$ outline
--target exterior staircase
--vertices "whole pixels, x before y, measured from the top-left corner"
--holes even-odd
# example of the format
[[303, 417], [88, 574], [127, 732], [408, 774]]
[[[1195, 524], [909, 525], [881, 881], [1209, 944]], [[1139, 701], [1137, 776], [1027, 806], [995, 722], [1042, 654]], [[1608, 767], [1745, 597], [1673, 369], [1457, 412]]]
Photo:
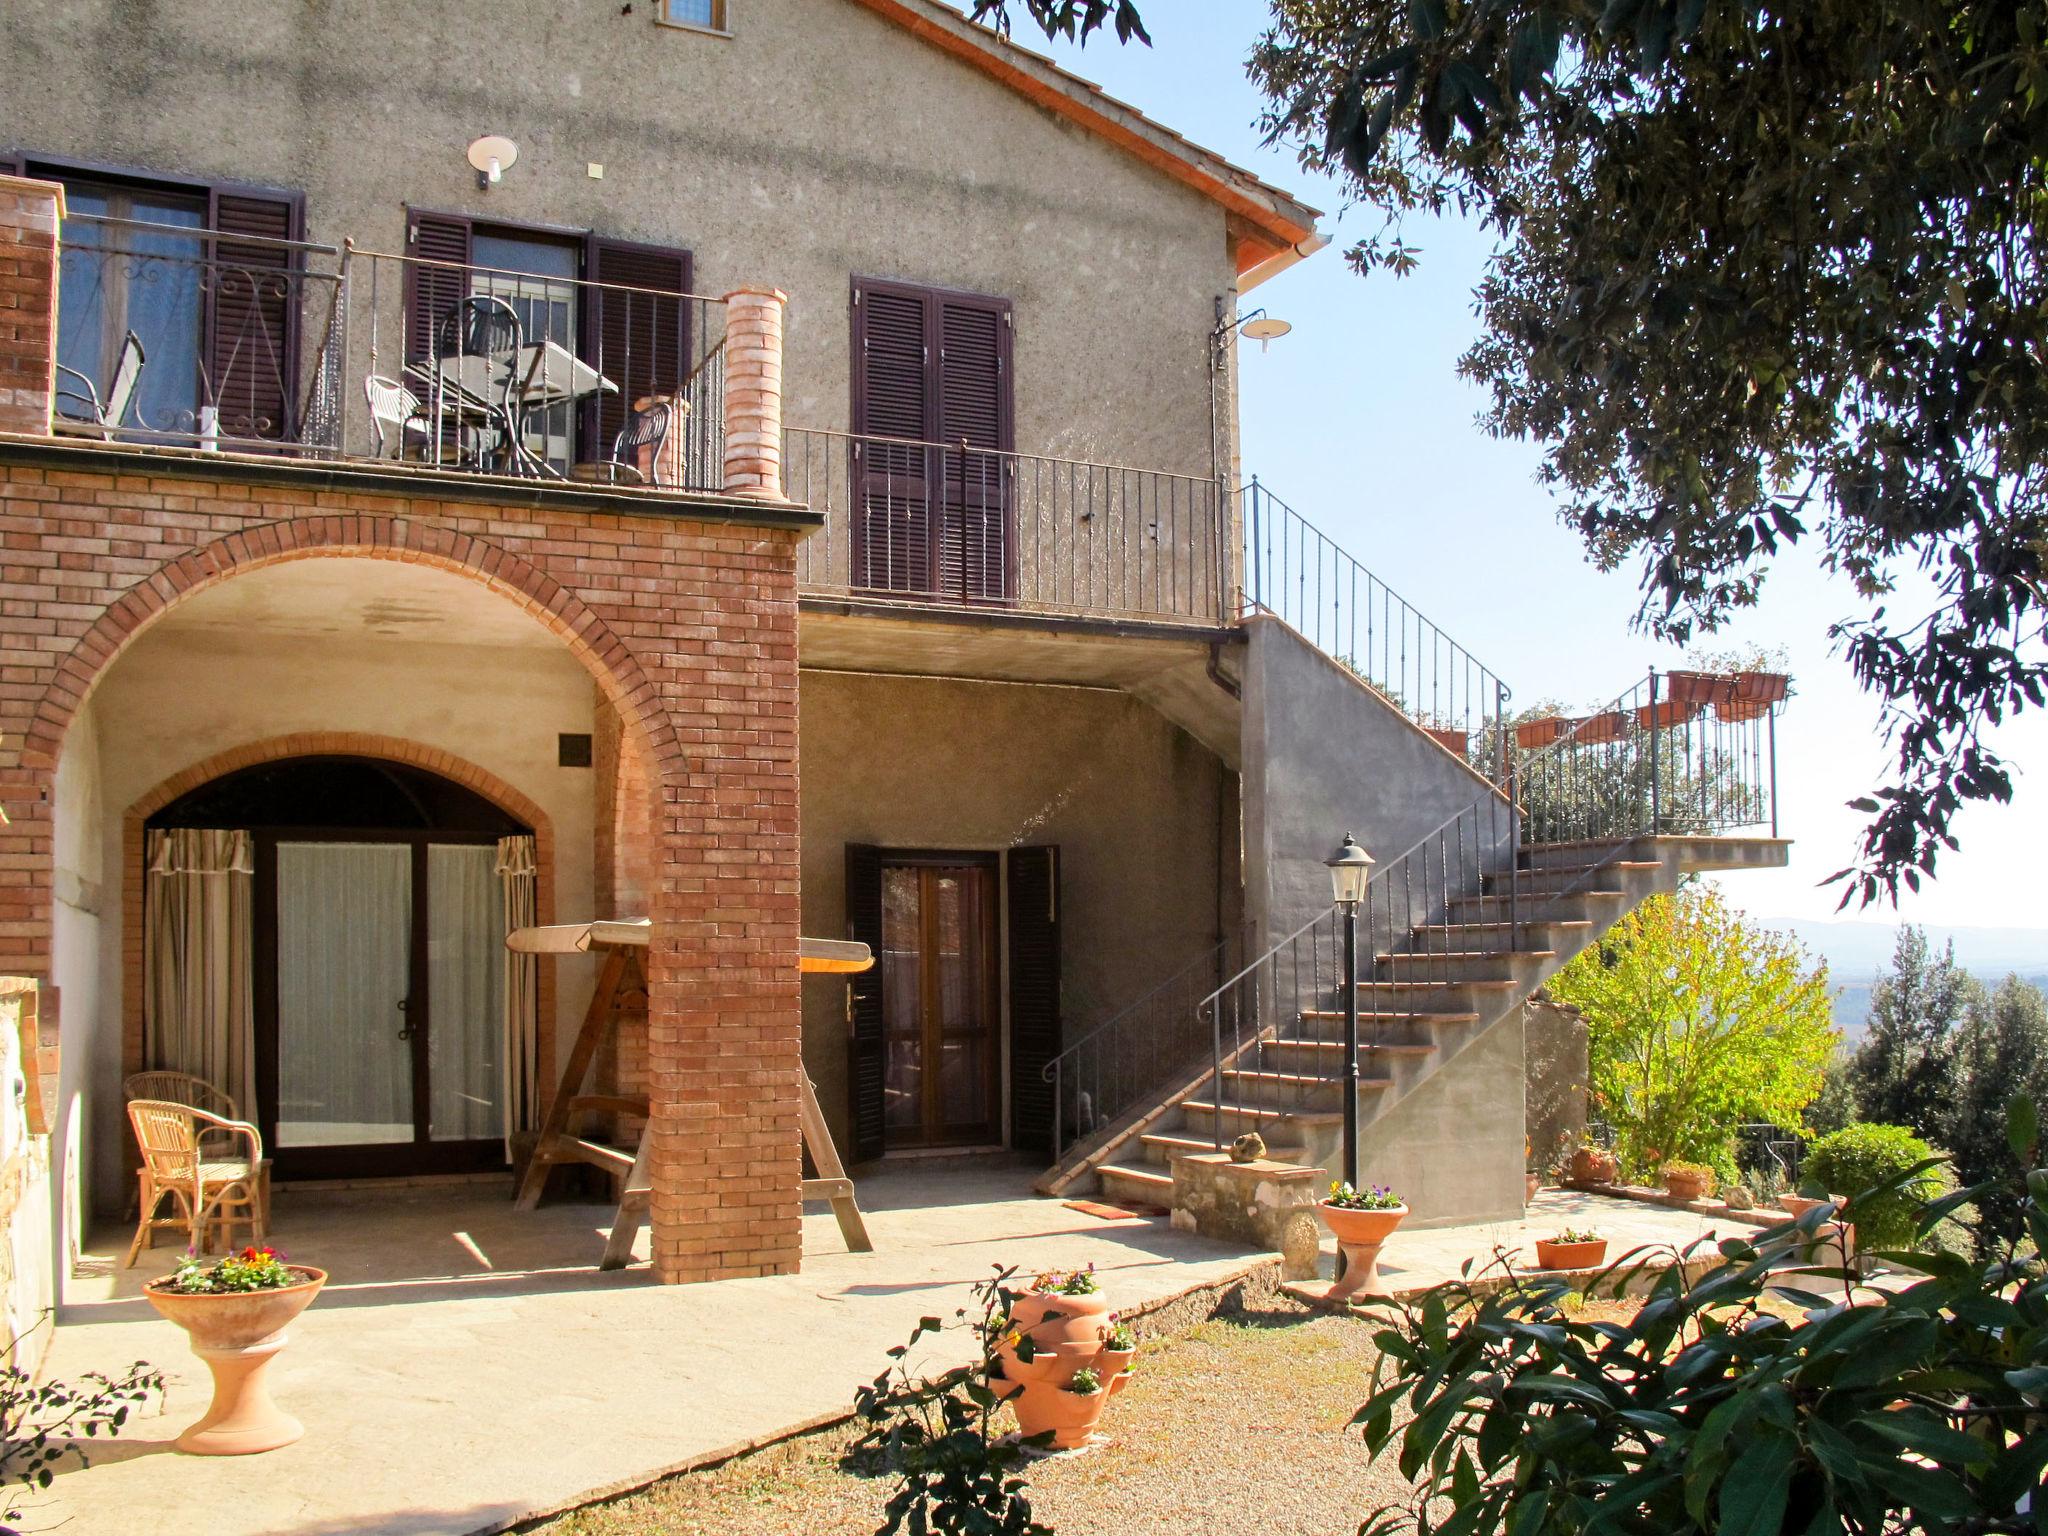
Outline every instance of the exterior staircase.
[[[1513, 1025], [1530, 994], [1635, 906], [1696, 872], [1781, 866], [1788, 844], [1772, 837], [1648, 836], [1523, 847], [1469, 883], [1429, 901], [1424, 920], [1374, 929], [1371, 895], [1361, 910], [1359, 1005], [1361, 1141], [1370, 1142], [1371, 1126], [1491, 1031]], [[1038, 1184], [1045, 1194], [1095, 1193], [1118, 1203], [1158, 1207], [1170, 1204], [1170, 1163], [1176, 1152], [1210, 1151], [1249, 1131], [1259, 1131], [1274, 1159], [1338, 1168], [1343, 1112], [1344, 977], [1334, 912], [1326, 914], [1212, 995], [1211, 1061], [1198, 1064], [1136, 1108], [1075, 1142]], [[1374, 930], [1383, 941], [1369, 957], [1363, 941]], [[1263, 982], [1269, 997], [1254, 1003], [1246, 994]]]

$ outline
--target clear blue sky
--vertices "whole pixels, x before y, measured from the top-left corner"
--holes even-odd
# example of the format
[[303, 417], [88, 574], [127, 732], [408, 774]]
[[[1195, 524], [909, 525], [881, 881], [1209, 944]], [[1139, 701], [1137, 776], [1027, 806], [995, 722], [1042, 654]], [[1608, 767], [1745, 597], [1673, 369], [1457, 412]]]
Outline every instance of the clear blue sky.
[[[1494, 441], [1475, 424], [1484, 397], [1456, 375], [1455, 362], [1477, 331], [1471, 294], [1489, 246], [1479, 229], [1453, 222], [1409, 225], [1408, 238], [1424, 250], [1418, 274], [1359, 278], [1341, 258], [1342, 247], [1380, 222], [1376, 209], [1342, 209], [1335, 185], [1301, 173], [1289, 152], [1261, 149], [1255, 122], [1262, 101], [1241, 67], [1267, 12], [1257, 0], [1152, 1], [1142, 6], [1155, 46], [1120, 48], [1112, 37], [1048, 50], [1067, 68], [1321, 209], [1332, 247], [1266, 284], [1247, 300], [1293, 322], [1296, 330], [1264, 353], [1248, 342], [1241, 353], [1245, 465], [1502, 676], [1522, 703], [1555, 698], [1588, 706], [1616, 696], [1649, 666], [1673, 664], [1676, 654], [1633, 630], [1637, 572], [1597, 573], [1533, 476], [1538, 456], [1528, 444]], [[1761, 917], [1832, 918], [1838, 893], [1817, 883], [1852, 859], [1861, 818], [1843, 803], [1884, 781], [1878, 710], [1829, 650], [1828, 622], [1857, 612], [1854, 595], [1800, 552], [1773, 571], [1762, 605], [1708, 644], [1718, 648], [1755, 642], [1789, 651], [1797, 690], [1779, 729], [1781, 830], [1796, 841], [1790, 870], [1728, 879], [1728, 895]], [[2048, 774], [2028, 780], [2025, 769], [2048, 760], [2048, 712], [2038, 712], [2004, 729], [1995, 742], [2021, 772], [2016, 803], [1967, 811], [1958, 826], [1964, 850], [1944, 857], [1935, 884], [1902, 903], [1898, 916], [1940, 925], [2041, 925], [2037, 859], [2048, 847]], [[1890, 908], [1872, 908], [1863, 921], [1894, 921]], [[1044, 49], [1043, 39], [1018, 28], [1017, 41]]]

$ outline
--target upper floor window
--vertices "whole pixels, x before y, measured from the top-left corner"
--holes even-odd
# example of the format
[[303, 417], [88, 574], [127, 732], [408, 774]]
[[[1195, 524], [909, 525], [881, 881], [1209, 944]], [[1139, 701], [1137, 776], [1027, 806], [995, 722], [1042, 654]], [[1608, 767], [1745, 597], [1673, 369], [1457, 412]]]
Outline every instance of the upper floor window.
[[704, 31], [728, 32], [727, 0], [661, 0], [661, 19], [674, 26]]
[[298, 202], [288, 193], [160, 179], [27, 157], [0, 161], [0, 166], [64, 184], [67, 210], [59, 270], [59, 416], [83, 430], [145, 441], [290, 440], [296, 433], [299, 254]]

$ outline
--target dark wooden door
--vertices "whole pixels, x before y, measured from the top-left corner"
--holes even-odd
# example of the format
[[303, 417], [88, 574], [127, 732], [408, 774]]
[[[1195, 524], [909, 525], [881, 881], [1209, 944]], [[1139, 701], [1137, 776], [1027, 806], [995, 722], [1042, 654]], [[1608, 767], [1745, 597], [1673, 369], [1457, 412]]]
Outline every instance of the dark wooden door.
[[881, 863], [881, 1007], [884, 1045], [883, 1128], [887, 1148], [988, 1144], [1000, 1139], [997, 867], [993, 856], [933, 855]]

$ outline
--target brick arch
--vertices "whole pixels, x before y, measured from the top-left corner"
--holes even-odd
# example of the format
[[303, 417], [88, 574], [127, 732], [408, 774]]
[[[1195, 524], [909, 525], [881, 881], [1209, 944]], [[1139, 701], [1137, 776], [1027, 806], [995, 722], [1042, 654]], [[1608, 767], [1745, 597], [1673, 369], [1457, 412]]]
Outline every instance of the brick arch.
[[144, 629], [180, 601], [237, 574], [294, 559], [350, 557], [396, 560], [431, 566], [480, 582], [516, 603], [564, 643], [590, 673], [657, 770], [677, 753], [673, 728], [659, 707], [656, 692], [628, 647], [583, 600], [534, 564], [498, 545], [453, 530], [403, 518], [361, 515], [317, 515], [272, 522], [228, 535], [166, 563], [110, 604], [65, 657], [38, 703], [23, 739], [19, 761], [26, 768], [53, 771], [66, 731], [97, 680]]
[[[143, 927], [145, 830], [147, 819], [185, 794], [227, 774], [268, 763], [309, 756], [356, 756], [404, 764], [432, 772], [480, 795], [529, 828], [535, 838], [537, 922], [546, 924], [554, 921], [555, 854], [553, 820], [536, 802], [493, 773], [452, 753], [402, 738], [368, 732], [296, 732], [252, 742], [218, 753], [168, 776], [124, 811], [122, 833], [122, 1074], [143, 1070], [143, 1001], [145, 957]], [[554, 1039], [555, 966], [538, 967], [538, 1010], [541, 1082], [550, 1080]]]

